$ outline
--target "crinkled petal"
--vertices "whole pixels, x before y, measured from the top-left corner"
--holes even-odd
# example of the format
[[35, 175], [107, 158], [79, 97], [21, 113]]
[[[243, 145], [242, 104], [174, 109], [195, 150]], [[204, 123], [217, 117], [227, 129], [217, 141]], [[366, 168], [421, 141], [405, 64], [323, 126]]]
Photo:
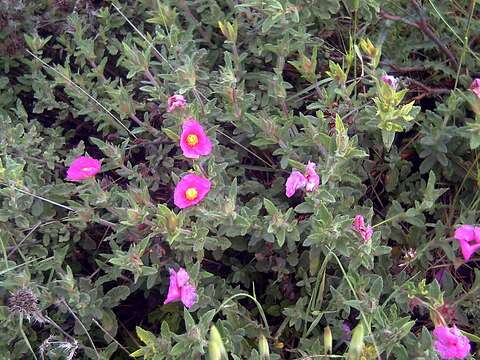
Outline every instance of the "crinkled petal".
[[169, 288], [166, 300], [165, 299], [164, 304], [167, 304], [171, 302], [177, 301], [181, 299], [181, 292], [177, 282], [177, 274], [174, 269], [170, 269], [170, 281]]
[[476, 78], [471, 84], [469, 88], [479, 99], [480, 97], [480, 79]]
[[306, 191], [310, 192], [314, 191], [319, 187], [320, 181], [319, 175], [317, 173], [315, 169], [316, 169], [316, 164], [310, 161], [309, 161], [306, 167], [306, 173], [305, 173], [307, 181], [306, 187]]
[[285, 192], [287, 197], [289, 197], [293, 196], [296, 191], [306, 186], [307, 182], [306, 178], [303, 174], [298, 171], [292, 171], [292, 172], [288, 178], [285, 185]]
[[193, 306], [196, 302], [197, 298], [196, 290], [195, 287], [190, 284], [185, 284], [181, 289], [181, 300], [185, 307], [189, 308]]
[[362, 232], [362, 237], [364, 240], [365, 241], [369, 241], [371, 238], [373, 234], [373, 229], [369, 224]]
[[[181, 209], [193, 206], [201, 202], [206, 196], [210, 190], [211, 186], [211, 182], [207, 179], [193, 174], [188, 174], [181, 179], [177, 185], [174, 191], [174, 204]], [[187, 190], [193, 187], [197, 192], [197, 197], [192, 200], [187, 199], [185, 195]]]
[[189, 282], [189, 275], [185, 269], [183, 268], [179, 268], [179, 269], [177, 272], [176, 278], [178, 287], [182, 287]]
[[167, 112], [171, 112], [178, 108], [182, 109], [183, 108], [186, 106], [186, 99], [181, 95], [174, 95], [170, 97], [169, 96], [167, 103]]
[[397, 80], [394, 76], [388, 75], [383, 75], [380, 79], [386, 84], [393, 88], [396, 88], [398, 83], [398, 78]]
[[464, 241], [469, 242], [473, 241], [475, 238], [474, 226], [470, 225], [463, 225], [458, 228], [455, 231], [454, 235], [455, 239]]
[[475, 252], [480, 248], [480, 244], [472, 244], [467, 242], [463, 240], [460, 240], [459, 242], [462, 254], [465, 260], [468, 261]]
[[363, 216], [359, 214], [357, 214], [354, 219], [353, 226], [354, 230], [359, 231], [363, 228], [365, 227], [365, 221]]
[[448, 360], [453, 359], [462, 359], [466, 358], [469, 354], [471, 349], [470, 343], [467, 337], [461, 334], [458, 328], [454, 327], [450, 328], [445, 326], [434, 328], [433, 334], [434, 336], [434, 341], [433, 345], [435, 349], [442, 359]]

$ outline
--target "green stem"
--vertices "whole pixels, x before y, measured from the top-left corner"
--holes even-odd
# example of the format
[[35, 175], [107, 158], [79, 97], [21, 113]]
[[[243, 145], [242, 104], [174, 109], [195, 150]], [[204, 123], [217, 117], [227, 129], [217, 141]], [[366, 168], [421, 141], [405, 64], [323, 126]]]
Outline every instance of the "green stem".
[[372, 228], [375, 228], [388, 222], [404, 214], [397, 214], [393, 216], [378, 223], [372, 226]]
[[39, 360], [38, 359], [33, 349], [32, 348], [30, 343], [23, 329], [23, 315], [20, 315], [19, 324], [19, 330], [24, 340], [32, 355], [35, 360]]
[[267, 321], [266, 316], [261, 305], [256, 298], [248, 294], [244, 293], [240, 293], [232, 296], [223, 302], [217, 310], [215, 314], [215, 315], [219, 313], [229, 302], [239, 297], [246, 297], [252, 300], [256, 305], [258, 309], [263, 321], [268, 334], [269, 336], [270, 334], [269, 326]]
[[[320, 284], [320, 279], [323, 278], [323, 280], [325, 275], [321, 276], [323, 272], [324, 275], [328, 262], [330, 258], [330, 254], [328, 254], [325, 258], [321, 266], [318, 271], [314, 290], [312, 293], [307, 309], [306, 315], [309, 316], [313, 306], [315, 305], [316, 307], [318, 300], [318, 295]], [[303, 333], [302, 338], [305, 338], [308, 328], [307, 329], [308, 322], [306, 318], [305, 321], [305, 325]]]
[[61, 301], [66, 307], [71, 314], [83, 329], [97, 357], [97, 359], [100, 359], [100, 356], [92, 339], [86, 328], [78, 317], [73, 311], [64, 299], [61, 300]]
[[[330, 254], [334, 257], [343, 275], [343, 276], [347, 283], [355, 298], [359, 303], [361, 301], [360, 300], [356, 292], [354, 287], [349, 278], [340, 260], [336, 254], [329, 248], [327, 246], [327, 250], [328, 249]], [[381, 360], [380, 353], [371, 329], [370, 323], [367, 318], [365, 314], [362, 310], [360, 310], [360, 314], [363, 321], [368, 331], [369, 335], [370, 336], [374, 347], [376, 352], [377, 360]]]
[[[450, 31], [462, 44], [463, 45], [465, 45], [464, 40], [460, 37], [446, 20], [436, 7], [432, 0], [428, 0], [428, 1], [432, 7], [435, 12]], [[478, 61], [480, 61], [480, 57], [474, 52], [470, 49], [468, 49], [470, 54]]]

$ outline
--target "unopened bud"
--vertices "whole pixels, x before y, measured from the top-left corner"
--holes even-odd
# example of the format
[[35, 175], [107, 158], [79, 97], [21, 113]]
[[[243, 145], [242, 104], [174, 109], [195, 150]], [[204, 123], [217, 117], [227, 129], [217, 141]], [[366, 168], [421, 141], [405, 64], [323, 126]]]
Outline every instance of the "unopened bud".
[[210, 337], [208, 345], [209, 353], [209, 359], [212, 360], [220, 360], [223, 358], [221, 357], [226, 357], [226, 351], [220, 334], [216, 327], [212, 324], [210, 331]]
[[170, 234], [172, 234], [176, 232], [177, 226], [177, 219], [176, 215], [172, 213], [167, 218], [167, 229]]
[[363, 324], [360, 322], [353, 330], [348, 352], [347, 356], [347, 360], [359, 360], [362, 354], [364, 346], [364, 334], [365, 330]]
[[269, 360], [270, 358], [269, 346], [267, 340], [263, 334], [259, 336], [259, 342], [258, 346], [260, 357], [261, 360]]
[[333, 346], [333, 342], [331, 330], [329, 326], [327, 325], [324, 329], [324, 335], [323, 333], [324, 341], [324, 350], [325, 354], [331, 354], [332, 352]]

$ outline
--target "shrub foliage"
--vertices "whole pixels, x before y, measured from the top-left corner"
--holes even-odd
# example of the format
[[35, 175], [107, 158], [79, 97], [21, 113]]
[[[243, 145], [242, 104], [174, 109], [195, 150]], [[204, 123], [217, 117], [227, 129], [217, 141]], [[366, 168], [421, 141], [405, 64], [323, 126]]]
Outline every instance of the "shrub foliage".
[[[0, 318], [0, 352], [5, 359], [199, 359], [302, 359], [329, 358], [366, 359], [441, 359], [432, 331], [436, 326], [457, 326], [469, 340], [473, 358], [478, 337], [480, 273], [476, 256], [464, 260], [453, 231], [460, 225], [478, 223], [479, 196], [480, 97], [468, 87], [478, 73], [480, 24], [476, 1], [298, 0], [135, 0], [124, 1], [64, 0], [0, 1]], [[179, 206], [173, 191], [187, 174], [195, 174], [210, 183], [210, 189], [197, 205]], [[187, 289], [196, 291], [195, 304], [186, 308], [180, 300], [166, 303], [171, 271], [183, 268], [188, 274]], [[66, 171], [80, 155], [101, 160], [101, 172], [75, 181]], [[206, 140], [213, 146], [195, 158], [184, 152], [180, 143]], [[182, 124], [193, 117], [205, 131], [196, 138], [182, 138]], [[294, 196], [286, 197], [286, 180], [296, 170]], [[195, 183], [185, 193], [184, 204], [199, 195]], [[169, 109], [168, 99], [175, 94], [181, 102]]]

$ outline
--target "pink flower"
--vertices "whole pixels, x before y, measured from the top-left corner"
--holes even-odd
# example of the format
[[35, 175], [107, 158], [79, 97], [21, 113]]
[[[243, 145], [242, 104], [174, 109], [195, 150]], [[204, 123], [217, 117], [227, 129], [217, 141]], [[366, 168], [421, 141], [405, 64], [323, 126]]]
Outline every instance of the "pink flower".
[[456, 327], [450, 327], [443, 326], [439, 327], [436, 327], [433, 332], [434, 338], [434, 348], [439, 354], [441, 358], [445, 360], [454, 359], [464, 359], [469, 355], [471, 347], [469, 341], [467, 337], [461, 334], [460, 330]]
[[183, 155], [188, 158], [192, 158], [195, 159], [201, 156], [206, 156], [210, 154], [212, 150], [212, 144], [210, 140], [205, 133], [203, 128], [194, 118], [190, 117], [183, 123], [182, 128], [182, 132], [180, 138], [180, 145], [183, 151]]
[[456, 229], [454, 235], [455, 239], [459, 241], [462, 254], [465, 260], [468, 261], [471, 257], [480, 247], [480, 227], [475, 227], [471, 225], [463, 225]]
[[199, 203], [203, 200], [210, 190], [211, 186], [211, 182], [207, 179], [193, 174], [188, 174], [183, 177], [176, 186], [174, 193], [174, 204], [181, 209], [193, 206]]
[[298, 171], [292, 171], [286, 182], [285, 189], [285, 193], [287, 197], [289, 197], [293, 196], [296, 191], [306, 186], [307, 184], [307, 180], [305, 176], [301, 173]]
[[398, 78], [397, 80], [394, 76], [388, 75], [382, 75], [380, 79], [386, 84], [395, 89], [396, 88], [398, 83]]
[[315, 170], [316, 166], [316, 164], [310, 161], [309, 161], [306, 167], [306, 174], [305, 172], [307, 182], [306, 187], [306, 192], [310, 192], [314, 191], [319, 187], [320, 179], [318, 175]]
[[180, 301], [188, 308], [194, 305], [197, 299], [196, 288], [189, 283], [190, 278], [188, 274], [185, 269], [179, 268], [178, 272], [172, 269], [169, 269], [170, 275], [170, 282], [167, 297], [164, 304], [172, 303], [170, 302]]
[[320, 179], [318, 175], [315, 170], [316, 164], [310, 161], [309, 161], [306, 167], [305, 175], [295, 170], [291, 173], [286, 182], [285, 187], [285, 192], [287, 197], [293, 196], [296, 191], [305, 187], [307, 192], [313, 192], [318, 188], [320, 183]]
[[72, 181], [82, 181], [91, 177], [94, 177], [101, 169], [101, 165], [100, 161], [89, 157], [84, 156], [80, 156], [73, 161], [67, 171], [66, 179]]
[[175, 110], [177, 108], [183, 109], [186, 105], [186, 99], [181, 95], [174, 95], [170, 97], [169, 96], [167, 103], [167, 112], [171, 112]]
[[471, 84], [469, 88], [479, 99], [480, 97], [480, 79], [478, 78], [476, 78]]
[[370, 225], [366, 226], [365, 225], [365, 221], [363, 216], [361, 215], [356, 215], [352, 226], [353, 230], [360, 234], [364, 241], [366, 242], [370, 240], [373, 234], [373, 229]]

